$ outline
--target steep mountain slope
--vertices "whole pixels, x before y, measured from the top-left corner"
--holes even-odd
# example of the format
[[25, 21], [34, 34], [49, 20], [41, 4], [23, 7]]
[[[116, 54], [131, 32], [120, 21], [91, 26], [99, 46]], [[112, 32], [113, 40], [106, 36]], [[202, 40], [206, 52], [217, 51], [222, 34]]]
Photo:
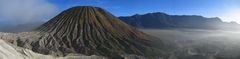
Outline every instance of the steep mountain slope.
[[134, 27], [143, 28], [186, 28], [203, 29], [240, 29], [239, 24], [233, 23], [229, 23], [221, 21], [221, 19], [216, 17], [217, 18], [206, 18], [201, 16], [193, 15], [170, 15], [163, 13], [158, 12], [154, 13], [149, 13], [142, 15], [134, 15], [132, 16], [118, 17], [122, 20], [128, 24], [134, 26]]
[[[141, 54], [143, 53], [142, 48], [144, 48], [140, 45], [144, 44], [145, 39], [142, 38], [144, 34], [140, 32], [133, 29], [109, 13], [100, 8], [94, 7], [75, 7], [65, 11], [52, 19], [48, 22], [44, 24], [40, 27], [37, 30], [44, 33], [50, 33], [48, 34], [43, 34], [48, 36], [44, 36], [45, 39], [41, 39], [42, 43], [43, 44], [39, 44], [42, 45], [46, 46], [42, 48], [49, 50], [55, 50], [64, 52], [79, 53], [90, 55], [94, 54], [99, 55], [110, 54], [108, 55], [119, 53], [124, 53]], [[53, 44], [48, 44], [48, 43], [52, 43]], [[56, 48], [60, 48], [61, 49], [56, 49]]]
[[163, 13], [148, 13], [150, 14], [141, 15], [137, 14], [132, 16], [127, 17], [129, 16], [123, 17], [119, 17], [119, 18], [128, 24], [134, 26], [134, 27], [143, 28], [151, 28], [166, 27], [171, 27], [175, 25], [171, 24], [172, 20], [171, 21], [171, 16], [168, 15]]
[[[42, 54], [48, 54], [56, 56], [65, 56], [71, 54], [95, 55], [98, 55], [110, 57], [117, 57], [121, 55], [129, 54], [140, 55], [144, 56], [149, 53], [152, 55], [153, 53], [149, 52], [153, 49], [157, 49], [158, 51], [158, 47], [162, 47], [163, 43], [161, 41], [154, 37], [152, 37], [141, 32], [129, 26], [114, 16], [102, 9], [97, 7], [85, 6], [77, 6], [79, 7], [74, 7], [64, 11], [52, 19], [35, 30], [31, 32], [12, 33], [0, 35], [0, 38], [5, 40], [18, 46], [29, 49]], [[159, 46], [155, 48], [151, 48], [154, 46]], [[155, 53], [158, 53], [156, 50]]]

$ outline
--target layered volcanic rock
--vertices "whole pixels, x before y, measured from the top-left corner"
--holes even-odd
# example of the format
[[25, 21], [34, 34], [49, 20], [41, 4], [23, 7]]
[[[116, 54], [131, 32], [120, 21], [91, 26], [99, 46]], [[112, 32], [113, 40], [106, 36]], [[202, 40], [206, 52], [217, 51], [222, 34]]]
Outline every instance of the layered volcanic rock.
[[109, 13], [100, 8], [94, 7], [90, 7], [86, 6], [84, 7], [74, 7], [67, 10], [63, 12], [38, 28], [37, 30], [44, 33], [48, 33], [49, 34], [44, 34], [43, 39], [40, 40], [39, 45], [43, 47], [39, 47], [35, 49], [41, 48], [45, 48], [44, 49], [39, 51], [49, 51], [49, 50], [65, 52], [70, 53], [80, 53], [88, 55], [96, 54], [97, 55], [113, 54], [120, 53], [126, 53], [141, 54], [143, 53], [141, 45], [143, 44], [145, 40], [141, 38], [143, 34], [140, 32], [133, 29], [126, 24], [121, 21], [120, 20]]
[[[97, 55], [106, 56], [113, 56], [126, 54], [145, 55], [147, 51], [145, 51], [150, 49], [149, 47], [153, 46], [155, 44], [149, 44], [152, 38], [154, 37], [151, 37], [129, 26], [108, 12], [102, 9], [97, 7], [83, 6], [77, 6], [79, 7], [74, 7], [64, 11], [49, 21], [38, 28], [34, 31], [30, 32], [16, 33], [12, 36], [14, 37], [8, 36], [4, 36], [0, 37], [2, 39], [4, 39], [9, 42], [19, 46], [22, 47], [27, 48], [39, 53], [44, 54], [48, 54], [58, 56], [65, 56], [71, 54]], [[157, 46], [161, 46], [161, 43], [160, 45]], [[7, 39], [10, 38], [12, 39]]]

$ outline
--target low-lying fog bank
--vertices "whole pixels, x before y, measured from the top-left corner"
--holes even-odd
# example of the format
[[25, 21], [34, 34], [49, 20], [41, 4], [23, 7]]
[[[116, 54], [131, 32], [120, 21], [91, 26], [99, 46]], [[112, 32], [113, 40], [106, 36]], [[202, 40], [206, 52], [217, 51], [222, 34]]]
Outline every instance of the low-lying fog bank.
[[208, 30], [190, 29], [141, 29], [139, 30], [143, 31], [148, 34], [159, 38], [165, 40], [169, 40], [175, 42], [177, 46], [178, 44], [178, 49], [175, 50], [177, 51], [172, 53], [176, 56], [180, 55], [178, 56], [199, 55], [208, 55], [209, 57], [213, 56], [217, 59], [235, 59], [239, 59], [240, 55], [240, 44], [239, 46], [240, 40], [240, 31], [230, 31], [212, 30]]

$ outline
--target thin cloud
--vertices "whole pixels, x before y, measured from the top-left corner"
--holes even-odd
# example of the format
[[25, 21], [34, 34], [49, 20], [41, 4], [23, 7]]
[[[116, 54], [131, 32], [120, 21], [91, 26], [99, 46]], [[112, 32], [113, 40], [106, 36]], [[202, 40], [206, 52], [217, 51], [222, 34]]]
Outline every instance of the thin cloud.
[[51, 3], [50, 3], [46, 0], [0, 0], [0, 18], [4, 18], [0, 20], [5, 20], [10, 22], [11, 23], [18, 24], [22, 24], [32, 22], [48, 20], [54, 16], [54, 14], [55, 16], [58, 10], [57, 6]]

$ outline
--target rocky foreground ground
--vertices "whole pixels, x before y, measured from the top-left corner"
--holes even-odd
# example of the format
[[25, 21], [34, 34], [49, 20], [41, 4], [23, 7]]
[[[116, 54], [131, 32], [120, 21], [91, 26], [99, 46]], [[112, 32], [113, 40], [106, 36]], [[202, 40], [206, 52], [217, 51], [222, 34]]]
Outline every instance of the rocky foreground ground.
[[[69, 54], [66, 56], [62, 57], [58, 57], [50, 55], [45, 55], [37, 53], [31, 50], [25, 48], [33, 47], [31, 45], [27, 45], [27, 44], [31, 44], [31, 42], [36, 41], [40, 36], [40, 32], [26, 32], [12, 33], [0, 32], [0, 59], [17, 59], [15, 58], [20, 59], [109, 59], [106, 57], [93, 55], [89, 56], [84, 55], [80, 54]], [[144, 59], [146, 58], [140, 56], [134, 55], [122, 55], [123, 56], [122, 58], [129, 59], [133, 59], [137, 58]], [[23, 47], [19, 47], [19, 45], [21, 46], [25, 46]], [[31, 34], [35, 34], [36, 35], [31, 35]], [[29, 41], [30, 40], [32, 41]]]

